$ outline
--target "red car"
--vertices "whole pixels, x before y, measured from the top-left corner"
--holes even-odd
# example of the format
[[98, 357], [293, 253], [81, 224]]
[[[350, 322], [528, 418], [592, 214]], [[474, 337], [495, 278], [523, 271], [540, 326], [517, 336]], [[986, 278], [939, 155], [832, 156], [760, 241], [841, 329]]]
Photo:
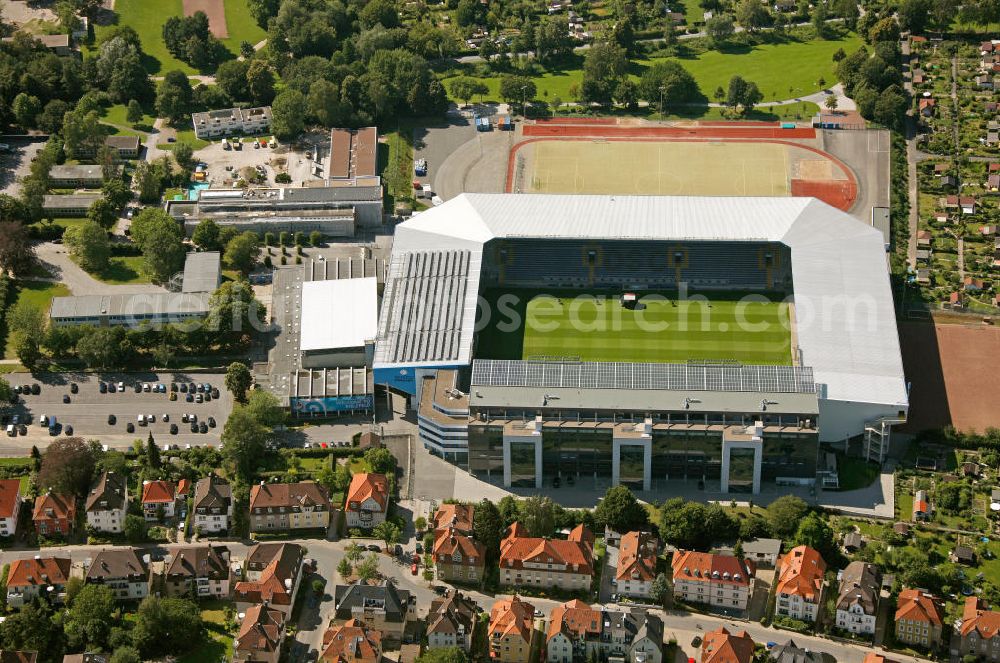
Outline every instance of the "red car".
[[415, 562], [411, 566], [411, 574], [413, 575], [417, 575], [418, 573], [418, 566]]

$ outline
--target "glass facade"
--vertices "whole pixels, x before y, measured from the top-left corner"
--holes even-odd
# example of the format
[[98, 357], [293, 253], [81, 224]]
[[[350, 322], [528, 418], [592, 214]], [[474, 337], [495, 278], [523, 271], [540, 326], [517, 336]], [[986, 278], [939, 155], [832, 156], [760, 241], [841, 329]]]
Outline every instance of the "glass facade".
[[634, 489], [643, 489], [644, 467], [644, 447], [636, 445], [621, 445], [619, 448], [619, 479], [620, 483]]
[[741, 448], [732, 448], [730, 451], [729, 477], [728, 486], [730, 492], [752, 492], [753, 488], [753, 481], [755, 452], [753, 449]]
[[597, 429], [591, 428], [557, 430], [543, 429], [543, 473], [545, 477], [574, 475], [578, 476], [611, 477], [612, 432], [610, 428]]
[[532, 442], [517, 442], [511, 441], [510, 446], [511, 485], [517, 487], [535, 487], [536, 483], [536, 444]]
[[468, 432], [468, 468], [469, 472], [484, 480], [503, 480], [503, 426], [493, 426], [470, 425]]

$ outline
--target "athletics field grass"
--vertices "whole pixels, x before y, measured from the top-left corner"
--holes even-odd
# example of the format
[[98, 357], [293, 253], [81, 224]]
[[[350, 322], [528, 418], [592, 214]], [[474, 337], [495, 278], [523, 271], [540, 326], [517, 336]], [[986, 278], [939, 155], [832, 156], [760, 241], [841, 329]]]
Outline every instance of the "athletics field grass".
[[[584, 361], [662, 363], [685, 363], [690, 360], [735, 361], [747, 364], [790, 365], [792, 356], [788, 306], [775, 301], [741, 301], [742, 294], [712, 294], [709, 299], [678, 302], [676, 293], [643, 293], [639, 310], [628, 310], [621, 305], [619, 293], [584, 294], [579, 292], [543, 294], [529, 291], [491, 291], [482, 293], [492, 312], [490, 321], [478, 335], [476, 357], [502, 359], [527, 359], [544, 356], [574, 357]], [[524, 322], [520, 324], [507, 324], [511, 319]]]

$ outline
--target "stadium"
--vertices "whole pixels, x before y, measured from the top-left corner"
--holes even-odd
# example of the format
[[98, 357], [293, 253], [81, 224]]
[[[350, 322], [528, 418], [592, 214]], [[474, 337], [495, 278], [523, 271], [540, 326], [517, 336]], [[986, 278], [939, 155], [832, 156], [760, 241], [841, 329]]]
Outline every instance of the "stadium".
[[908, 406], [882, 233], [815, 198], [498, 194], [462, 194], [397, 226], [379, 319], [373, 367], [375, 382], [414, 398], [423, 445], [482, 479], [508, 487], [542, 487], [546, 478], [627, 485], [650, 491], [679, 480], [722, 492], [760, 492], [762, 482], [807, 486], [825, 478], [821, 444], [839, 445], [860, 438], [870, 459], [882, 461], [893, 424], [905, 421]]

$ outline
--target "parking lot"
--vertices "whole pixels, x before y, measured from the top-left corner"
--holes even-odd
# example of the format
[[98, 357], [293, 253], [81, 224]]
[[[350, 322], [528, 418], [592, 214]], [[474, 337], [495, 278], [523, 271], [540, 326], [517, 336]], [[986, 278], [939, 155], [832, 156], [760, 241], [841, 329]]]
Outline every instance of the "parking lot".
[[0, 140], [0, 142], [9, 146], [9, 151], [0, 152], [0, 193], [16, 196], [20, 193], [20, 179], [28, 175], [30, 164], [37, 154], [45, 145], [44, 141], [29, 142], [24, 140]]
[[254, 148], [252, 143], [242, 143], [242, 149], [225, 150], [220, 138], [197, 152], [197, 159], [207, 166], [207, 181], [217, 187], [232, 186], [236, 180], [240, 178], [240, 172], [245, 168], [255, 168], [262, 165], [265, 170], [266, 180], [261, 182], [262, 185], [274, 185], [275, 174], [286, 170], [285, 165], [289, 154], [282, 148]]
[[[70, 434], [87, 439], [94, 439], [113, 448], [127, 448], [136, 439], [145, 440], [150, 432], [159, 444], [218, 446], [222, 428], [232, 407], [231, 394], [224, 389], [223, 374], [192, 374], [180, 372], [158, 374], [146, 373], [93, 375], [83, 374], [47, 374], [39, 380], [27, 373], [14, 373], [6, 376], [12, 387], [37, 384], [40, 388], [40, 394], [20, 395], [18, 404], [7, 410], [6, 414], [27, 422], [25, 426], [27, 434], [11, 437], [7, 432], [8, 421], [4, 426], [5, 434], [0, 439], [0, 453], [15, 453], [28, 450], [33, 444], [43, 448], [52, 439]], [[206, 383], [219, 390], [219, 397], [197, 404], [197, 392], [188, 403], [187, 394], [180, 391], [181, 386]], [[198, 424], [206, 422], [206, 433], [191, 432], [190, 424], [183, 421], [184, 414], [195, 414]], [[58, 425], [54, 436], [40, 421], [43, 415], [47, 418], [55, 417]], [[101, 393], [100, 383], [114, 384], [115, 392]], [[155, 422], [142, 425], [138, 422], [139, 415], [155, 418]], [[150, 385], [150, 391], [135, 392], [136, 383]], [[170, 401], [172, 383], [178, 384], [177, 399]], [[153, 392], [154, 385], [163, 384], [166, 393]], [[209, 418], [214, 419], [216, 426], [208, 428]], [[118, 391], [118, 382], [124, 383], [125, 391]], [[170, 432], [172, 424], [177, 426], [175, 435]], [[77, 384], [77, 393], [72, 393], [72, 384]], [[109, 415], [114, 415], [115, 423], [109, 423]], [[134, 431], [127, 431], [130, 423]]]

